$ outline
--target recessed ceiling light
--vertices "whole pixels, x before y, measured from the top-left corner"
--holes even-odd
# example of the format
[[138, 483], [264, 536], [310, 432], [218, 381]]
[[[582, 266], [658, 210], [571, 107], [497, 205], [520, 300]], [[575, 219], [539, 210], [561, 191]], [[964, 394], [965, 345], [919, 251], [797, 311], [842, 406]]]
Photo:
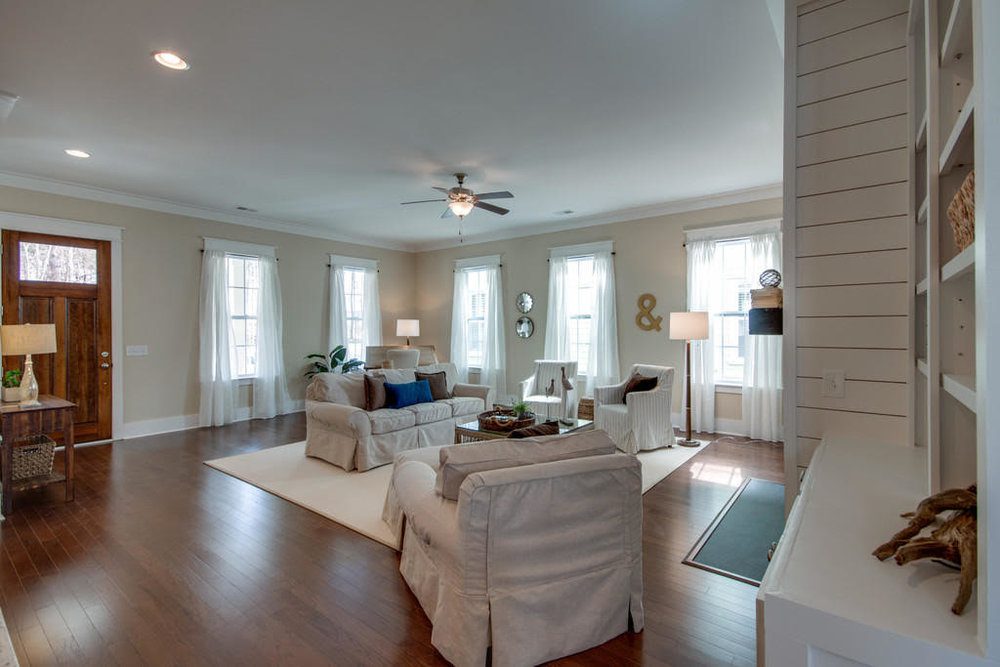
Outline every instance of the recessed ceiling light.
[[153, 59], [159, 64], [167, 68], [175, 70], [188, 70], [190, 67], [186, 61], [175, 53], [168, 51], [157, 51], [152, 54]]
[[565, 210], [556, 211], [555, 214], [558, 215], [570, 215], [574, 213], [576, 211], [569, 209], [563, 209]]
[[249, 207], [242, 205], [238, 205], [234, 207], [240, 211], [244, 212], [257, 213], [258, 211], [257, 209]]
[[92, 156], [88, 152], [78, 149], [65, 149], [65, 153], [70, 156], [78, 158], [89, 158]]

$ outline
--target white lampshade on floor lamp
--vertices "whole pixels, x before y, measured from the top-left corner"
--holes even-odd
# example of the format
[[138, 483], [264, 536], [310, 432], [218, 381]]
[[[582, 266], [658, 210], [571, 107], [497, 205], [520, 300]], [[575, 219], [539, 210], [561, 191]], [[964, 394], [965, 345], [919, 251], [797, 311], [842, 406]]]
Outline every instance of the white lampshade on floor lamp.
[[686, 431], [686, 438], [677, 440], [678, 445], [690, 447], [697, 447], [700, 443], [692, 438], [691, 399], [691, 340], [706, 340], [709, 336], [709, 320], [707, 312], [699, 311], [689, 312], [671, 312], [670, 317], [670, 328], [669, 333], [671, 340], [686, 340], [685, 380], [686, 382], [685, 401]]
[[411, 347], [410, 337], [419, 337], [420, 333], [420, 321], [417, 319], [397, 319], [396, 324], [396, 335], [402, 337], [406, 337], [406, 346]]
[[21, 324], [19, 325], [3, 325], [0, 329], [0, 344], [3, 356], [16, 356], [25, 355], [25, 363], [20, 385], [22, 394], [20, 403], [22, 407], [38, 406], [39, 389], [33, 370], [32, 354], [47, 354], [56, 352], [56, 337], [54, 324]]

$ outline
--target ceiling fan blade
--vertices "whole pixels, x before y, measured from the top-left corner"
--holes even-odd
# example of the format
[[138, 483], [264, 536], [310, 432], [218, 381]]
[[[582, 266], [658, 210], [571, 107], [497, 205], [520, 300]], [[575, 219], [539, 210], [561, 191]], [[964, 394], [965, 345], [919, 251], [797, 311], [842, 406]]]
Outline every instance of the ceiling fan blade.
[[432, 189], [445, 193], [449, 192], [449, 190], [445, 188], [438, 186], [432, 186]]
[[401, 205], [413, 204], [417, 203], [440, 202], [446, 201], [446, 199], [430, 199], [426, 200], [418, 200], [414, 201], [402, 202]]
[[476, 197], [481, 200], [486, 199], [494, 199], [509, 198], [513, 198], [514, 196], [511, 192], [507, 191], [494, 191], [496, 192], [491, 192], [479, 194], [476, 194]]
[[479, 201], [477, 201], [474, 206], [491, 212], [496, 214], [503, 215], [509, 213], [509, 209], [504, 208], [487, 203]]
[[442, 219], [453, 217], [453, 215], [454, 215], [450, 207], [447, 207], [441, 216]]

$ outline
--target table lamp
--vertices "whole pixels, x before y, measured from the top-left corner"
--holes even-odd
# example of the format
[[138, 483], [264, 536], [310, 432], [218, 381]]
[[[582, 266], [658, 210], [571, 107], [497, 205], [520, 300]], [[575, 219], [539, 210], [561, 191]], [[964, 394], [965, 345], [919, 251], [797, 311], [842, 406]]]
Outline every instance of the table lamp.
[[697, 447], [700, 443], [692, 438], [691, 401], [691, 340], [707, 340], [709, 336], [709, 320], [707, 312], [699, 311], [689, 312], [670, 312], [669, 339], [686, 341], [686, 356], [685, 373], [686, 387], [685, 396], [686, 438], [677, 440], [678, 446]]
[[417, 319], [397, 319], [396, 326], [396, 336], [406, 336], [406, 346], [411, 347], [410, 337], [418, 337], [420, 334], [420, 321]]
[[40, 405], [38, 399], [39, 389], [38, 384], [33, 372], [32, 354], [47, 354], [56, 352], [56, 337], [54, 324], [20, 324], [16, 325], [3, 325], [0, 329], [0, 344], [4, 356], [26, 355], [24, 369], [20, 384], [22, 395], [20, 403], [20, 407], [28, 407]]

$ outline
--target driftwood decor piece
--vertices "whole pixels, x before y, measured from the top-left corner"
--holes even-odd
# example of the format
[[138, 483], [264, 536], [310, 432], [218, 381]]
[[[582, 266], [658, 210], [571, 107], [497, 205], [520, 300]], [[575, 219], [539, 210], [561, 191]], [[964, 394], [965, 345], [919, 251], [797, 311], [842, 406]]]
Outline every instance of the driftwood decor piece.
[[[951, 608], [954, 614], [959, 615], [963, 612], [970, 598], [977, 575], [976, 484], [964, 489], [952, 489], [943, 491], [926, 498], [920, 502], [915, 512], [903, 513], [902, 517], [910, 519], [909, 524], [885, 543], [876, 548], [872, 555], [883, 561], [894, 555], [897, 564], [901, 565], [925, 558], [935, 558], [945, 560], [960, 566], [959, 592]], [[923, 529], [936, 522], [940, 512], [952, 512], [940, 525], [932, 530], [929, 537], [918, 537]]]

